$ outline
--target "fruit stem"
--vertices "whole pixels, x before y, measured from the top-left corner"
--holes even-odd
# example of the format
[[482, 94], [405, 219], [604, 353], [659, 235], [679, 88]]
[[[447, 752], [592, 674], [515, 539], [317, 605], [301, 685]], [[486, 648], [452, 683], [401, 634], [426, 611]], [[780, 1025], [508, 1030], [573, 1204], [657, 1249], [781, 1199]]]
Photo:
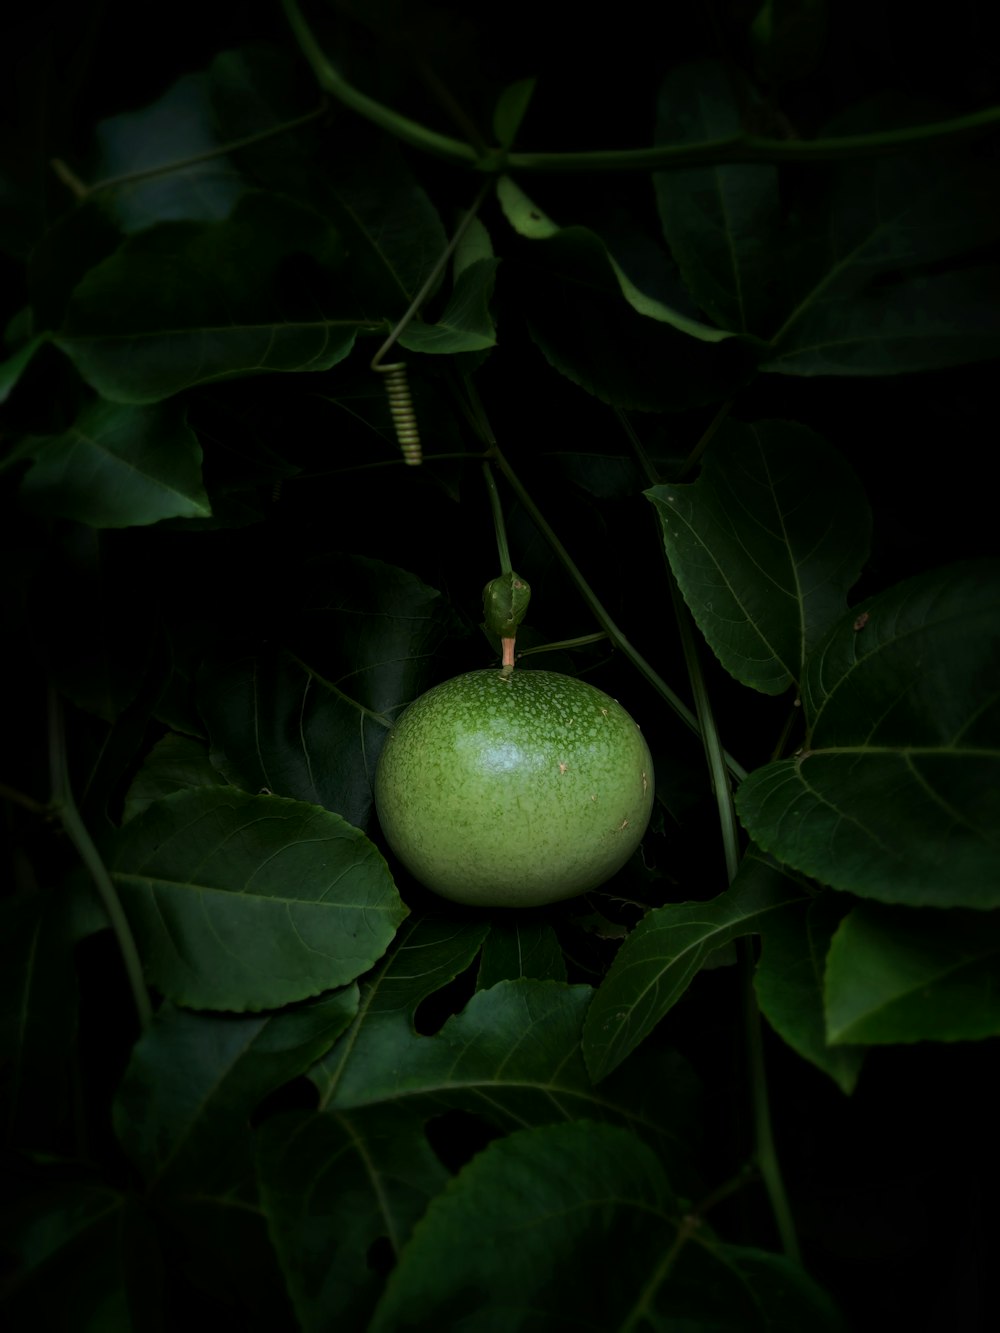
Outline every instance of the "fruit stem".
[[56, 691], [49, 687], [49, 740], [52, 795], [51, 808], [58, 817], [92, 879], [117, 940], [142, 1031], [147, 1030], [153, 1019], [153, 1010], [134, 936], [111, 877], [76, 807], [70, 783], [61, 702]]

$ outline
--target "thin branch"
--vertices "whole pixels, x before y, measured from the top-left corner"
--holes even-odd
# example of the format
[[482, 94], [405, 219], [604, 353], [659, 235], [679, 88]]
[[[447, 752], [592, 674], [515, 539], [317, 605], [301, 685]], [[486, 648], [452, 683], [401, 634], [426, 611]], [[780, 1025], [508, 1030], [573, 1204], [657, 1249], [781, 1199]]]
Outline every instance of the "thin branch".
[[725, 163], [829, 162], [879, 156], [941, 139], [972, 138], [1000, 127], [1000, 105], [965, 115], [895, 130], [812, 140], [772, 138], [740, 134], [700, 143], [658, 145], [634, 149], [563, 152], [505, 152], [499, 148], [480, 153], [465, 142], [433, 130], [397, 112], [356, 89], [335, 68], [324, 53], [295, 0], [281, 0], [292, 31], [321, 88], [348, 107], [402, 141], [454, 163], [496, 176], [502, 173], [632, 171], [670, 170]]
[[[695, 715], [631, 643], [609, 614], [508, 462], [497, 444], [476, 391], [470, 380], [466, 377], [465, 384], [471, 407], [470, 416], [481, 439], [489, 445], [489, 456], [493, 458], [530, 518], [553, 550], [564, 569], [606, 634], [689, 728], [696, 734], [700, 734], [700, 727]], [[746, 776], [746, 771], [732, 756], [725, 754], [726, 765], [735, 779], [741, 782]]]

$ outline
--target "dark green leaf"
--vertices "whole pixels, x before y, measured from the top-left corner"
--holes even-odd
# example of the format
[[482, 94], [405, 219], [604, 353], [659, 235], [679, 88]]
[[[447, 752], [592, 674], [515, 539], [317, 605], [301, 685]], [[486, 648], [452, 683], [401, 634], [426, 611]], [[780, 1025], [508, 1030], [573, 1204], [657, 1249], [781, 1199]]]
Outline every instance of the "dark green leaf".
[[810, 307], [795, 324], [794, 336], [783, 341], [776, 354], [762, 363], [761, 370], [800, 375], [890, 375], [945, 368], [995, 358], [1000, 352], [1000, 267], [986, 266], [952, 272], [923, 274], [877, 285], [861, 295], [833, 296]]
[[835, 627], [808, 660], [801, 694], [810, 735], [795, 758], [771, 763], [751, 774], [736, 792], [739, 815], [754, 840], [785, 863], [833, 887], [883, 901], [919, 906], [959, 906], [987, 909], [1000, 903], [1000, 563], [985, 561], [949, 567], [915, 577], [865, 603]]
[[133, 780], [125, 797], [123, 821], [127, 822], [143, 812], [154, 802], [175, 792], [197, 788], [225, 785], [225, 780], [211, 762], [206, 746], [195, 738], [171, 732], [156, 743]]
[[561, 228], [543, 213], [539, 206], [509, 177], [501, 177], [497, 186], [498, 199], [507, 219], [518, 234], [530, 240], [551, 243], [545, 247], [550, 262], [570, 272], [574, 267], [586, 272], [600, 290], [610, 294], [616, 286], [635, 311], [657, 322], [666, 324], [701, 341], [716, 343], [733, 337], [731, 332], [714, 328], [690, 316], [685, 310], [673, 307], [633, 282], [602, 240], [593, 231], [581, 226]]
[[193, 1290], [193, 1319], [203, 1318], [209, 1301], [213, 1310], [221, 1311], [221, 1321], [246, 1333], [273, 1333], [296, 1328], [286, 1285], [252, 1180], [244, 1192], [230, 1186], [225, 1192], [191, 1189], [181, 1193], [157, 1196], [157, 1215], [170, 1240], [171, 1276], [180, 1275]]
[[353, 1018], [358, 1002], [357, 986], [352, 986], [302, 1006], [262, 1016], [246, 1016], [193, 1013], [164, 1004], [153, 1023], [134, 1048], [113, 1108], [118, 1139], [150, 1187], [224, 1192], [250, 1171], [253, 1163], [250, 1117], [264, 1097], [306, 1071], [333, 1043]]
[[43, 1177], [7, 1189], [0, 1210], [0, 1228], [5, 1238], [5, 1277], [2, 1312], [9, 1333], [30, 1333], [40, 1327], [72, 1329], [81, 1333], [133, 1333], [137, 1327], [154, 1333], [162, 1327], [154, 1312], [162, 1299], [149, 1225], [135, 1199], [97, 1182], [47, 1180]]
[[690, 485], [661, 485], [646, 492], [660, 513], [665, 545], [677, 581], [700, 629], [725, 667], [740, 681], [767, 694], [778, 694], [801, 679], [805, 658], [847, 606], [846, 594], [857, 578], [869, 548], [870, 512], [858, 479], [845, 460], [814, 432], [791, 422], [765, 421], [749, 425], [727, 421], [713, 440], [700, 478]]
[[334, 131], [335, 152], [331, 152], [323, 121], [311, 120], [276, 134], [272, 132], [316, 108], [313, 81], [303, 79], [299, 61], [287, 45], [270, 47], [257, 46], [219, 53], [209, 71], [216, 115], [228, 141], [271, 133], [234, 151], [233, 159], [256, 183], [298, 200], [331, 220], [343, 236], [350, 255], [353, 290], [363, 294], [367, 316], [394, 319], [401, 315], [444, 250], [448, 240], [437, 212], [423, 188], [415, 180], [394, 140], [356, 119]]
[[33, 464], [21, 483], [21, 494], [31, 508], [44, 514], [65, 517], [99, 528], [143, 525], [174, 517], [207, 517], [212, 511], [201, 479], [201, 449], [197, 439], [178, 412], [166, 407], [137, 408], [96, 400], [84, 408], [71, 428], [58, 436], [28, 437], [11, 457], [33, 459]]
[[566, 967], [558, 937], [552, 926], [544, 922], [519, 920], [512, 923], [494, 922], [485, 941], [477, 981], [477, 990], [487, 989], [502, 980], [515, 980], [523, 977], [566, 982]]
[[967, 911], [922, 912], [865, 903], [848, 913], [833, 938], [826, 966], [826, 1023], [830, 1042], [886, 1043], [971, 1040], [1000, 1035], [1000, 921], [995, 913], [988, 916]]
[[151, 403], [197, 384], [269, 371], [325, 371], [349, 354], [357, 329], [365, 324], [347, 284], [344, 246], [337, 232], [317, 214], [290, 201], [257, 193], [244, 195], [230, 219], [214, 223], [165, 223], [128, 238], [117, 252], [89, 271], [74, 293], [64, 327], [55, 339], [87, 381], [108, 399], [130, 403]]
[[540, 1333], [553, 1329], [608, 1331], [704, 1329], [717, 1333], [786, 1333], [840, 1330], [842, 1325], [828, 1298], [794, 1265], [778, 1256], [720, 1244], [683, 1214], [657, 1157], [635, 1137], [609, 1126], [581, 1122], [519, 1132], [484, 1149], [430, 1205], [392, 1273], [371, 1325], [371, 1333], [401, 1333], [405, 1330], [447, 1328], [458, 1333]]
[[828, 0], [764, 0], [751, 26], [751, 36], [755, 63], [769, 84], [776, 86], [802, 79], [814, 69], [824, 52], [828, 26]]
[[487, 923], [461, 923], [437, 918], [411, 918], [401, 928], [387, 957], [371, 977], [363, 982], [358, 1015], [340, 1042], [309, 1072], [325, 1106], [335, 1098], [340, 1081], [356, 1059], [367, 1050], [378, 1053], [385, 1031], [412, 1034], [416, 1010], [421, 1001], [443, 987], [471, 965], [489, 928]]
[[[761, 924], [762, 950], [753, 980], [761, 1010], [773, 1029], [799, 1054], [829, 1075], [846, 1094], [853, 1092], [865, 1054], [862, 1047], [846, 1045], [829, 1046], [826, 1036], [823, 991], [825, 969], [830, 942], [844, 911], [843, 901], [826, 897], [794, 904], [767, 917]], [[779, 878], [782, 872], [775, 868], [774, 875]]]
[[[1000, 343], [1000, 329], [995, 314], [996, 269], [940, 271], [941, 262], [995, 243], [1000, 235], [1000, 171], [986, 156], [975, 159], [954, 148], [932, 148], [849, 164], [831, 174], [830, 195], [814, 220], [803, 224], [801, 237], [789, 235], [785, 262], [793, 287], [787, 317], [771, 341], [772, 353], [763, 368], [796, 374], [886, 374], [952, 365], [995, 355]], [[868, 132], [878, 125], [878, 112], [872, 109], [863, 121]], [[829, 132], [844, 133], [860, 127], [847, 121]]]
[[649, 911], [623, 943], [590, 1008], [584, 1030], [584, 1052], [590, 1074], [596, 1082], [610, 1073], [643, 1041], [680, 998], [710, 955], [733, 939], [759, 931], [764, 917], [801, 898], [801, 890], [784, 877], [774, 877], [771, 864], [750, 852], [729, 889], [712, 901], [674, 904]]
[[4, 1107], [3, 1141], [13, 1147], [49, 1147], [65, 1130], [73, 1112], [72, 1096], [73, 1054], [77, 1038], [78, 986], [72, 950], [80, 938], [103, 928], [107, 920], [89, 892], [80, 893], [66, 885], [60, 894], [38, 892], [7, 898], [0, 905], [0, 1104]]
[[399, 345], [409, 350], [424, 353], [449, 354], [482, 350], [495, 345], [496, 335], [489, 307], [499, 260], [491, 258], [481, 258], [461, 271], [446, 309], [433, 324], [411, 322], [399, 337]]
[[[776, 270], [781, 261], [780, 248], [775, 244], [779, 207], [777, 168], [771, 166], [724, 163], [709, 167], [657, 173], [653, 176], [663, 231], [689, 292], [709, 317], [722, 328], [758, 335], [766, 332], [777, 295]], [[740, 134], [743, 128], [731, 70], [714, 61], [674, 68], [664, 80], [659, 92], [656, 137], [657, 144], [679, 144], [724, 139]]]
[[494, 109], [492, 121], [493, 131], [498, 143], [502, 148], [509, 149], [513, 144], [532, 99], [537, 81], [535, 78], [524, 78], [506, 86], [499, 95]]
[[27, 367], [41, 346], [48, 341], [48, 333], [36, 335], [0, 364], [0, 403], [5, 403]]
[[658, 291], [639, 285], [593, 231], [583, 227], [558, 228], [513, 182], [503, 181], [499, 193], [505, 213], [517, 232], [533, 243], [526, 255], [519, 291], [532, 336], [554, 368], [598, 398], [614, 406], [651, 411], [678, 410], [716, 400], [748, 377], [756, 356], [750, 345], [697, 319]]
[[430, 1199], [443, 1188], [450, 1176], [430, 1148], [419, 1121], [400, 1108], [376, 1107], [360, 1111], [282, 1116], [264, 1124], [259, 1132], [258, 1174], [262, 1202], [300, 1324], [305, 1333], [324, 1333], [333, 1327], [365, 1329], [384, 1283], [377, 1252], [383, 1247], [382, 1264], [393, 1264]]
[[123, 534], [68, 523], [58, 528], [46, 556], [29, 567], [25, 581], [29, 608], [33, 608], [32, 636], [59, 692], [81, 708], [110, 722], [120, 717], [139, 699], [152, 675], [158, 671], [151, 622], [153, 609], [146, 601], [135, 597], [126, 566], [133, 557], [120, 539]]
[[124, 902], [149, 979], [174, 1002], [192, 1007], [257, 1011], [313, 996], [352, 981], [381, 957], [406, 913], [382, 857], [359, 831], [329, 811], [273, 796], [253, 797], [231, 789], [183, 791], [155, 803], [123, 828], [112, 847], [108, 865]]
[[[653, 1141], [664, 1155], [680, 1156], [683, 1136], [690, 1132], [691, 1098], [690, 1074], [673, 1056], [623, 1074], [622, 1079], [595, 1090], [580, 1052], [583, 1023], [592, 992], [590, 987], [524, 979], [502, 982], [474, 994], [462, 1012], [450, 1018], [434, 1037], [418, 1036], [399, 1016], [364, 1026], [348, 1050], [353, 1032], [345, 1033], [343, 1060], [326, 1105], [338, 1111], [385, 1104], [413, 1107], [413, 1113], [424, 1116], [451, 1109], [470, 1111], [500, 1129], [585, 1117], [620, 1122]], [[334, 1048], [328, 1062], [337, 1060], [338, 1048]]]
[[203, 160], [193, 160], [218, 150], [220, 141], [211, 106], [208, 81], [201, 73], [183, 75], [159, 100], [137, 111], [125, 113], [98, 123], [96, 132], [99, 148], [96, 186], [107, 180], [153, 171], [157, 174], [99, 189], [98, 197], [125, 232], [136, 232], [160, 222], [180, 220], [221, 220], [229, 217], [245, 186], [233, 164], [222, 152]]
[[366, 827], [372, 808], [372, 783], [376, 762], [393, 717], [426, 687], [433, 657], [453, 622], [441, 595], [404, 570], [359, 556], [331, 555], [306, 569], [298, 596], [303, 607], [294, 636], [300, 655], [264, 647], [255, 655], [209, 662], [199, 676], [199, 706], [212, 740], [212, 762], [230, 781], [252, 792], [267, 791], [326, 806], [359, 827]]
[[110, 256], [122, 242], [121, 232], [106, 212], [82, 201], [78, 206], [56, 218], [39, 238], [28, 259], [27, 270], [28, 289], [34, 329], [53, 330], [62, 324], [72, 293], [88, 271]]

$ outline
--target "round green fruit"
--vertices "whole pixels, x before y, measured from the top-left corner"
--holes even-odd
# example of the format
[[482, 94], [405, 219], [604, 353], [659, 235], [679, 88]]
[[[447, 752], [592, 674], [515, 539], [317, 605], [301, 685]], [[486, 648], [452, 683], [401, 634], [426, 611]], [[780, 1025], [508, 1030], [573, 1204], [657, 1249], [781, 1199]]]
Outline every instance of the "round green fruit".
[[506, 675], [500, 670], [480, 670], [451, 679], [418, 698], [405, 712], [388, 736], [376, 771], [375, 800], [382, 829], [391, 848], [419, 882], [449, 900], [484, 906], [522, 907], [541, 905], [577, 895], [604, 883], [625, 863], [645, 833], [653, 801], [653, 770], [649, 750], [635, 722], [615, 700], [583, 681], [557, 673], [518, 668]]

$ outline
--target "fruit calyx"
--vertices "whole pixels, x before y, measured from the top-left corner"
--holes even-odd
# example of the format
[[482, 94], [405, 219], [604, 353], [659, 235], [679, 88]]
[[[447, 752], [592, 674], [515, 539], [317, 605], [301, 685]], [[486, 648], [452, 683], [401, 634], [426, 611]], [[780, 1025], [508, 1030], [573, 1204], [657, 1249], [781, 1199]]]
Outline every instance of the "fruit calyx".
[[502, 671], [507, 675], [514, 669], [514, 648], [517, 630], [527, 610], [531, 594], [530, 584], [511, 569], [496, 577], [485, 586], [483, 593], [483, 602], [485, 622], [488, 631], [500, 638], [502, 645]]

